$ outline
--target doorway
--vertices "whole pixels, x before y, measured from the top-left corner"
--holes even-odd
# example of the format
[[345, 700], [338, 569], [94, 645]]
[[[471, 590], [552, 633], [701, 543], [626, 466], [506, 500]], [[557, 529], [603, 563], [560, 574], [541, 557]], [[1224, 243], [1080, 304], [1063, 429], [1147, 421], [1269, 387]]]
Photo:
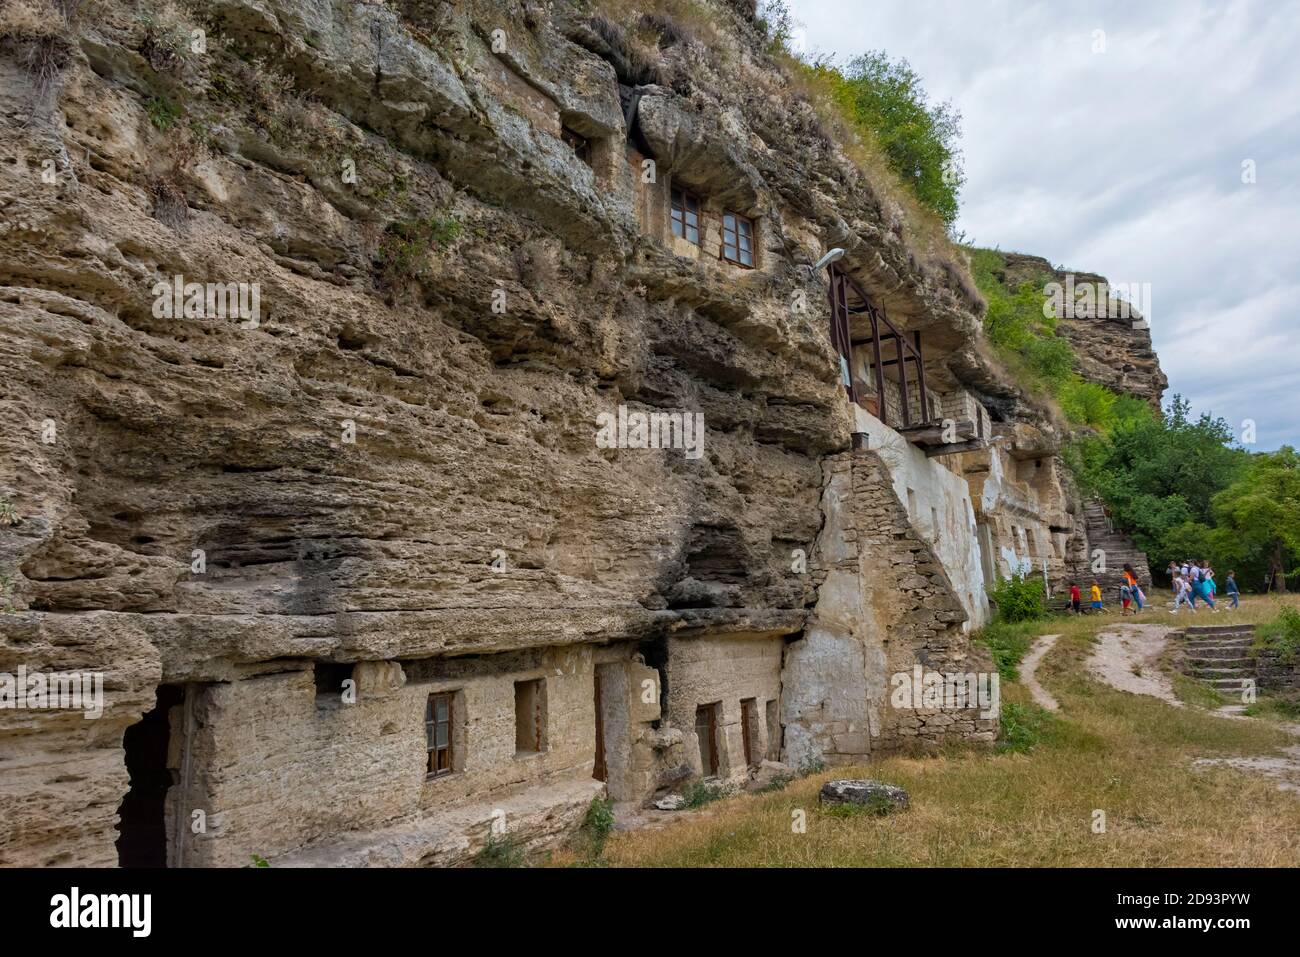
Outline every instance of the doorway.
[[604, 737], [604, 726], [602, 692], [602, 681], [598, 667], [593, 674], [594, 696], [595, 731], [595, 759], [593, 771], [593, 779], [604, 782], [608, 780], [608, 771], [606, 761]]
[[717, 703], [696, 707], [695, 727], [699, 745], [702, 773], [705, 777], [717, 774], [718, 770], [717, 749]]
[[168, 712], [184, 701], [184, 690], [178, 685], [160, 685], [157, 690], [154, 708], [145, 714], [140, 721], [126, 730], [123, 739], [126, 766], [129, 776], [128, 789], [119, 807], [119, 836], [116, 842], [119, 866], [126, 868], [161, 868], [167, 866], [167, 836], [165, 820], [165, 803], [168, 790], [174, 782], [167, 761], [171, 731]]

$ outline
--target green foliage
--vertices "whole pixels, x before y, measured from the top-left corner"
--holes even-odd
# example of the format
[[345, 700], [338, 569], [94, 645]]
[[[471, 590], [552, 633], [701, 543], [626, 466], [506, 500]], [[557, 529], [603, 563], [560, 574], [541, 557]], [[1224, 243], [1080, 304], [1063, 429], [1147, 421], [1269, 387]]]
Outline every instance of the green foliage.
[[1046, 274], [1022, 282], [1014, 288], [1006, 286], [1003, 256], [994, 250], [969, 248], [972, 275], [987, 304], [984, 322], [986, 336], [1013, 371], [1020, 374], [1030, 388], [1056, 396], [1067, 386], [1077, 387], [1080, 381], [1073, 374], [1073, 352], [1068, 341], [1056, 334], [1057, 320], [1045, 306], [1046, 299], [1043, 290], [1052, 277]]
[[923, 205], [934, 211], [950, 230], [959, 212], [958, 193], [965, 179], [958, 143], [961, 116], [949, 102], [930, 104], [919, 77], [906, 60], [892, 61], [884, 51], [873, 51], [857, 57], [841, 68], [827, 61], [807, 65], [814, 80], [828, 89], [831, 97], [851, 124], [877, 141], [891, 169]]
[[1038, 621], [1027, 621], [1012, 623], [997, 618], [974, 634], [972, 639], [982, 642], [988, 647], [1003, 680], [1013, 681], [1018, 679], [1017, 666], [1030, 647], [1039, 630]]
[[601, 856], [606, 841], [614, 826], [613, 801], [599, 796], [593, 798], [588, 808], [583, 821], [574, 839], [574, 846], [590, 860], [595, 860]]
[[444, 249], [450, 246], [460, 232], [461, 224], [452, 217], [428, 216], [418, 220], [391, 223], [383, 233], [375, 257], [384, 278], [391, 281], [403, 278], [412, 278], [424, 273], [427, 256], [433, 248]]
[[1268, 649], [1278, 651], [1283, 662], [1290, 662], [1300, 655], [1300, 610], [1289, 606], [1283, 608], [1277, 617], [1271, 621], [1259, 626], [1256, 631], [1255, 649]]
[[696, 809], [727, 796], [727, 790], [721, 784], [699, 780], [695, 780], [688, 783], [682, 792], [686, 808]]
[[1027, 577], [1019, 572], [1010, 577], [1002, 579], [988, 592], [990, 598], [996, 606], [998, 620], [1009, 623], [1026, 622], [1042, 618], [1044, 614], [1045, 591], [1042, 580], [1032, 575]]
[[1067, 461], [1084, 491], [1100, 496], [1106, 503], [1116, 526], [1130, 534], [1156, 568], [1163, 568], [1171, 560], [1208, 557], [1223, 573], [1232, 556], [1217, 550], [1223, 539], [1213, 531], [1216, 511], [1211, 507], [1216, 496], [1240, 477], [1251, 456], [1232, 445], [1233, 434], [1226, 422], [1206, 414], [1193, 419], [1189, 404], [1177, 395], [1162, 416], [1139, 411], [1130, 404], [1112, 406], [1112, 425], [1106, 432], [1074, 443], [1066, 452]]
[[250, 864], [246, 865], [246, 867], [257, 868], [269, 868], [270, 866], [269, 862], [263, 857], [255, 853], [250, 855]]
[[1246, 576], [1242, 580], [1265, 583], [1275, 575], [1291, 574], [1300, 556], [1300, 457], [1292, 447], [1286, 446], [1275, 452], [1252, 455], [1231, 485], [1214, 496], [1212, 505], [1215, 528], [1212, 540], [1214, 548]]
[[1045, 709], [1036, 704], [1004, 703], [1001, 709], [999, 737], [995, 747], [999, 752], [1026, 754], [1045, 741], [1054, 729], [1056, 718]]
[[145, 106], [146, 112], [153, 126], [161, 132], [167, 132], [179, 121], [184, 114], [183, 107], [163, 97], [152, 97]]
[[12, 503], [6, 499], [0, 499], [0, 525], [7, 526], [14, 526], [20, 523], [20, 519]]
[[488, 839], [481, 850], [474, 857], [473, 866], [477, 868], [516, 868], [523, 867], [525, 863], [525, 854], [523, 846], [512, 836], [499, 837], [493, 833]]

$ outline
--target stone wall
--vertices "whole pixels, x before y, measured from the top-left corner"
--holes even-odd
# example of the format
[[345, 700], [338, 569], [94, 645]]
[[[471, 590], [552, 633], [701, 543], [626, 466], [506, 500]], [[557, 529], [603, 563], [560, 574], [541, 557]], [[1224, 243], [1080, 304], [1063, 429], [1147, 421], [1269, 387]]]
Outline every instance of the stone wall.
[[818, 599], [803, 635], [787, 646], [782, 678], [787, 762], [798, 766], [821, 760], [831, 764], [859, 763], [877, 751], [931, 747], [955, 741], [993, 741], [998, 724], [997, 712], [981, 716], [981, 708], [893, 707], [896, 676], [912, 676], [918, 664], [924, 672], [992, 674], [994, 668], [986, 650], [971, 643], [964, 627], [968, 617], [937, 555], [914, 526], [891, 481], [891, 471], [879, 453], [865, 449], [829, 460], [823, 503], [826, 520], [815, 551], [814, 578], [819, 581]]

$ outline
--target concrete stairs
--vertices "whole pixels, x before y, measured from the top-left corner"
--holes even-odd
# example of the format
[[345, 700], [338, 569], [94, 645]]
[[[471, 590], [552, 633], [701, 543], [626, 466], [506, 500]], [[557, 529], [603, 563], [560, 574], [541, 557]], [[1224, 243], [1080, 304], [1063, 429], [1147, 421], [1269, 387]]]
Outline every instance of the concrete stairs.
[[1199, 679], [1228, 699], [1229, 705], [1224, 711], [1239, 711], [1245, 706], [1241, 704], [1241, 696], [1247, 681], [1256, 681], [1256, 667], [1252, 648], [1255, 638], [1255, 626], [1250, 624], [1227, 624], [1223, 625], [1188, 626], [1179, 634], [1183, 641], [1183, 672]]

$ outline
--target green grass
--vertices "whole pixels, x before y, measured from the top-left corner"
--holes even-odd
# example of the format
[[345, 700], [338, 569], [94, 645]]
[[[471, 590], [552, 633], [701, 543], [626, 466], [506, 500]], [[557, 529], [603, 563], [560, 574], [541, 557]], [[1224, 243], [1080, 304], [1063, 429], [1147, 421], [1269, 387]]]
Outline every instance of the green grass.
[[973, 640], [983, 643], [989, 648], [1002, 680], [1013, 681], [1018, 679], [1018, 665], [1028, 650], [1035, 636], [1044, 633], [1045, 625], [1044, 621], [1024, 621], [1012, 623], [996, 619], [972, 635]]

